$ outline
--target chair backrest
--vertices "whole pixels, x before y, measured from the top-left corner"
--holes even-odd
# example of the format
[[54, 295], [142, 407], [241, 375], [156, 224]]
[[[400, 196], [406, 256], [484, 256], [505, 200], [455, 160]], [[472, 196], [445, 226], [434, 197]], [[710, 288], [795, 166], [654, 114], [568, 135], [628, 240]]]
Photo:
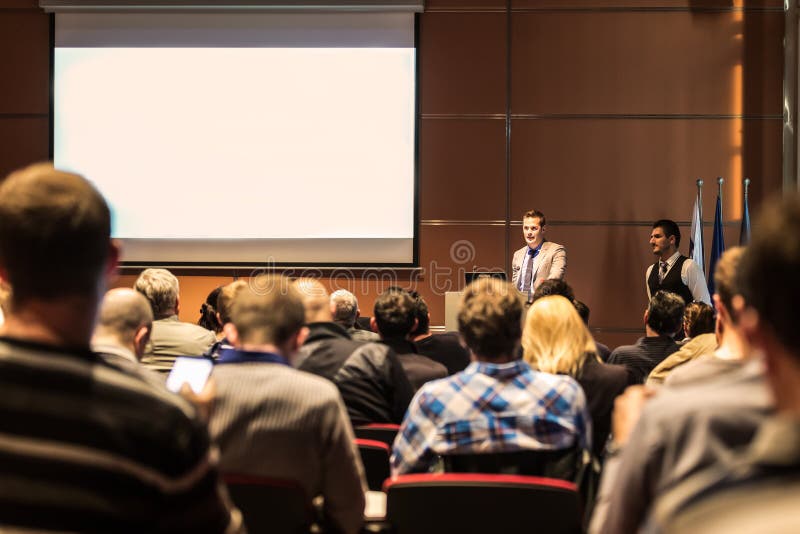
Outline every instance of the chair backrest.
[[525, 450], [505, 452], [460, 454], [447, 455], [442, 457], [445, 472], [465, 473], [509, 474], [556, 478], [574, 482], [578, 482], [581, 465], [581, 451], [574, 447], [565, 449], [553, 450]]
[[564, 480], [513, 475], [494, 475], [467, 473], [453, 474], [425, 474], [403, 475], [387, 481], [384, 486], [387, 496], [387, 521], [391, 524], [394, 534], [424, 534], [446, 532], [534, 532], [544, 534], [576, 534], [582, 532], [582, 513], [580, 496], [574, 484]]
[[368, 486], [370, 490], [377, 491], [381, 491], [385, 480], [390, 477], [390, 449], [386, 444], [380, 441], [356, 438], [355, 442], [358, 447], [364, 467]]
[[387, 444], [391, 450], [394, 440], [399, 430], [400, 426], [396, 424], [383, 424], [376, 423], [367, 425], [354, 427], [354, 433], [357, 438], [381, 441]]
[[242, 513], [245, 525], [249, 534], [256, 534], [264, 532], [308, 534], [315, 522], [315, 513], [310, 499], [301, 485], [295, 481], [254, 476], [227, 474], [224, 478], [232, 500]]

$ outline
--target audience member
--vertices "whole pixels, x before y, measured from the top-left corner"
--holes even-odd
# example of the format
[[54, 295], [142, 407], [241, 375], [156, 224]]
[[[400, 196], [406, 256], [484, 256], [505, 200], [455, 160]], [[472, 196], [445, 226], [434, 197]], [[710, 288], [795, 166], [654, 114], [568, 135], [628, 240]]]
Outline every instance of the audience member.
[[615, 398], [626, 389], [628, 377], [626, 369], [622, 366], [602, 364], [595, 351], [595, 343], [571, 302], [557, 294], [535, 300], [528, 311], [522, 336], [524, 359], [535, 369], [542, 372], [567, 375], [576, 379], [584, 391], [592, 421], [594, 452], [597, 457], [602, 455], [611, 427], [611, 417]]
[[[573, 303], [579, 315], [587, 328], [589, 327], [590, 308], [586, 304], [578, 300], [574, 300]], [[607, 362], [611, 352], [610, 348], [606, 345], [600, 342], [595, 339], [596, 350], [598, 355], [602, 362]]]
[[142, 361], [147, 367], [164, 372], [169, 371], [177, 356], [200, 356], [216, 341], [214, 333], [200, 326], [179, 321], [178, 316], [180, 304], [178, 279], [166, 269], [145, 269], [139, 276], [133, 288], [145, 296], [151, 305], [154, 317], [151, 339]]
[[216, 453], [210, 446], [207, 430], [189, 403], [136, 376], [110, 366], [89, 349], [100, 298], [117, 262], [118, 250], [110, 238], [111, 222], [108, 206], [94, 187], [82, 177], [56, 170], [49, 164], [37, 164], [12, 174], [0, 186], [0, 270], [13, 288], [13, 303], [0, 332], [0, 410], [3, 414], [3, 438], [0, 442], [0, 479], [0, 525], [12, 531], [197, 532], [231, 532], [241, 528], [239, 513], [231, 511], [216, 471]]
[[219, 321], [217, 309], [216, 310], [218, 296], [223, 286], [219, 286], [211, 291], [208, 295], [205, 301], [201, 306], [200, 311], [200, 317], [197, 324], [202, 327], [215, 333], [218, 340], [223, 335], [222, 330], [222, 325]]
[[611, 354], [607, 363], [624, 365], [628, 369], [630, 384], [642, 384], [652, 369], [668, 356], [679, 349], [672, 337], [680, 328], [683, 314], [684, 302], [682, 298], [675, 294], [664, 291], [659, 291], [651, 298], [648, 308], [644, 313], [644, 319], [646, 336], [639, 339], [635, 345], [626, 345], [617, 347]]
[[717, 346], [717, 338], [715, 332], [715, 326], [714, 311], [712, 307], [702, 302], [692, 302], [686, 306], [684, 313], [683, 328], [686, 337], [678, 350], [665, 358], [651, 371], [645, 384], [653, 386], [662, 384], [669, 374], [681, 366], [702, 356], [713, 352]]
[[462, 344], [457, 332], [447, 332], [435, 335], [430, 332], [430, 315], [427, 303], [416, 291], [411, 291], [411, 295], [415, 300], [415, 316], [418, 324], [411, 335], [413, 343], [421, 354], [447, 367], [448, 376], [464, 370], [470, 362], [470, 353]]
[[335, 386], [327, 380], [292, 368], [290, 364], [307, 334], [302, 296], [286, 277], [264, 276], [255, 281], [255, 285], [237, 293], [231, 309], [231, 321], [224, 326], [226, 337], [236, 348], [223, 350], [212, 374], [216, 382], [217, 394], [209, 428], [221, 451], [220, 465], [223, 472], [293, 480], [300, 483], [311, 498], [322, 495], [324, 515], [335, 531], [357, 533], [363, 520], [365, 486], [361, 462], [343, 403]]
[[117, 288], [107, 292], [100, 306], [97, 322], [91, 341], [91, 349], [110, 364], [129, 370], [140, 368], [139, 363], [144, 353], [146, 345], [149, 340], [153, 321], [153, 316], [149, 303], [140, 293], [128, 288]]
[[724, 252], [716, 266], [714, 274], [715, 292], [713, 299], [716, 311], [715, 329], [718, 348], [703, 355], [670, 373], [663, 383], [668, 386], [677, 386], [700, 382], [718, 377], [741, 367], [743, 360], [750, 356], [751, 349], [738, 325], [738, 318], [733, 305], [734, 298], [739, 293], [737, 284], [735, 280], [741, 259], [745, 249], [741, 247], [733, 247]]
[[463, 371], [445, 379], [431, 382], [423, 386], [413, 400], [393, 447], [392, 474], [429, 471], [436, 463], [437, 455], [461, 453], [484, 453], [529, 450], [560, 450], [576, 446], [584, 450], [591, 450], [591, 423], [587, 414], [585, 396], [579, 384], [573, 378], [534, 371], [526, 362], [514, 358], [521, 337], [523, 304], [520, 293], [509, 283], [491, 278], [480, 278], [465, 288], [458, 317], [459, 331], [472, 355], [473, 362]]
[[[657, 523], [673, 520], [664, 530], [668, 532], [787, 533], [800, 531], [800, 510], [797, 505], [800, 494], [800, 363], [800, 332], [796, 323], [795, 297], [800, 294], [797, 274], [800, 270], [800, 250], [796, 238], [800, 230], [800, 198], [795, 193], [776, 205], [768, 204], [754, 224], [753, 237], [742, 258], [735, 281], [743, 296], [733, 298], [733, 314], [755, 352], [763, 354], [766, 362], [766, 378], [778, 412], [763, 421], [748, 449], [730, 462], [722, 462], [678, 486], [657, 504]], [[691, 506], [684, 511], [682, 505]]]
[[[741, 298], [733, 280], [742, 249], [730, 249], [720, 259], [715, 274], [717, 317], [720, 346], [713, 357], [702, 357], [674, 371], [655, 397], [642, 406], [646, 396], [642, 389], [631, 388], [616, 401], [612, 450], [618, 453], [606, 461], [595, 515], [592, 521], [592, 532], [625, 533], [636, 532], [650, 513], [654, 500], [687, 478], [715, 463], [729, 458], [735, 450], [749, 443], [771, 406], [760, 358], [753, 358], [731, 301]], [[688, 377], [676, 386], [670, 382], [684, 373]]]
[[332, 311], [326, 289], [319, 281], [308, 278], [297, 279], [295, 285], [302, 295], [309, 333], [298, 353], [296, 360], [299, 369], [331, 380], [339, 388], [353, 426], [375, 423], [387, 423], [400, 424], [413, 394], [412, 388], [399, 360], [393, 350], [384, 344], [351, 340], [345, 328], [332, 320]]
[[396, 353], [415, 392], [423, 385], [428, 381], [448, 376], [447, 369], [444, 365], [418, 353], [418, 349], [408, 338], [416, 326], [416, 308], [414, 300], [407, 290], [396, 288], [389, 288], [376, 299], [374, 306], [374, 315], [371, 321], [372, 329], [381, 335], [381, 342], [392, 348]]
[[333, 321], [343, 327], [351, 338], [356, 341], [379, 341], [380, 337], [378, 334], [358, 327], [358, 319], [360, 316], [360, 310], [358, 306], [358, 302], [354, 294], [344, 289], [340, 289], [331, 294], [330, 301], [331, 310], [333, 317]]
[[545, 279], [538, 285], [531, 298], [531, 302], [534, 302], [539, 299], [548, 296], [555, 295], [559, 295], [567, 299], [568, 301], [573, 302], [575, 298], [573, 289], [564, 279]]
[[236, 280], [226, 285], [221, 287], [216, 299], [216, 314], [218, 323], [223, 326], [222, 336], [213, 343], [203, 355], [205, 357], [216, 361], [219, 357], [220, 352], [224, 349], [228, 349], [233, 348], [225, 336], [224, 329], [224, 325], [231, 322], [230, 314], [232, 305], [236, 297], [239, 293], [247, 288], [247, 282], [240, 280]]

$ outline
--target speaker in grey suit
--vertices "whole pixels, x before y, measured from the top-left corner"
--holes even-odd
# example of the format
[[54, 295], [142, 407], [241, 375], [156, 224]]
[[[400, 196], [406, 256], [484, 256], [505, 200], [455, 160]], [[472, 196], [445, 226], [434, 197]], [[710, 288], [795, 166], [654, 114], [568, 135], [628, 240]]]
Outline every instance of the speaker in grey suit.
[[546, 240], [546, 219], [542, 212], [535, 210], [530, 210], [523, 215], [523, 235], [526, 245], [515, 252], [512, 259], [512, 282], [518, 290], [531, 294], [542, 280], [553, 278], [563, 279], [567, 263], [565, 246]]

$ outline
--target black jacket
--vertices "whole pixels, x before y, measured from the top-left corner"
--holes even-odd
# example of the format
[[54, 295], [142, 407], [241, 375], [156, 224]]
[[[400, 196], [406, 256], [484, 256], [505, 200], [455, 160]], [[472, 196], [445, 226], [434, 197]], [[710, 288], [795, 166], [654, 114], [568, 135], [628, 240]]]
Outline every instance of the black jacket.
[[385, 345], [377, 343], [366, 343], [352, 340], [344, 328], [332, 322], [309, 323], [310, 334], [298, 353], [299, 369], [325, 377], [336, 384], [342, 396], [353, 426], [375, 423], [401, 423], [413, 394], [412, 388], [394, 351]]

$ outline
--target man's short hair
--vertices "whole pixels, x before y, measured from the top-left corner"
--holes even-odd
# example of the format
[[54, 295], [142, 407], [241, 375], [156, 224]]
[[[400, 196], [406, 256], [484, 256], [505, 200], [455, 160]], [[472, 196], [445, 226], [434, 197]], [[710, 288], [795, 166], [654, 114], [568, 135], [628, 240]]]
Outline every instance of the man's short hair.
[[529, 218], [535, 218], [539, 219], [539, 225], [543, 227], [546, 225], [546, 220], [545, 215], [541, 211], [534, 209], [524, 212], [522, 219], [524, 224], [524, 219]]
[[702, 334], [713, 333], [715, 329], [715, 323], [714, 308], [703, 302], [692, 302], [685, 307], [683, 320], [687, 336], [693, 338]]
[[302, 295], [296, 286], [286, 276], [262, 275], [251, 281], [248, 287], [237, 294], [231, 307], [231, 321], [236, 328], [241, 343], [258, 345], [267, 344], [281, 345], [287, 341], [305, 325], [305, 311]]
[[488, 359], [492, 359], [513, 354], [521, 338], [523, 305], [519, 292], [509, 283], [498, 279], [485, 277], [477, 279], [466, 287], [462, 297], [458, 317], [458, 326], [459, 332], [468, 348], [474, 353]]
[[744, 247], [737, 246], [728, 249], [723, 253], [716, 265], [713, 276], [714, 276], [715, 292], [719, 297], [722, 303], [733, 318], [734, 312], [732, 305], [732, 300], [734, 296], [740, 293], [736, 283], [736, 276], [740, 262], [745, 251]]
[[243, 280], [237, 280], [222, 287], [218, 296], [216, 307], [220, 317], [220, 321], [224, 327], [224, 325], [231, 322], [231, 309], [236, 298], [240, 292], [248, 287], [248, 283]]
[[574, 293], [570, 285], [565, 281], [561, 279], [546, 279], [539, 284], [534, 291], [532, 298], [532, 302], [538, 299], [546, 296], [557, 295], [562, 296], [571, 302], [574, 301]]
[[415, 317], [417, 320], [417, 325], [412, 334], [416, 336], [429, 333], [430, 326], [429, 322], [429, 308], [426, 302], [420, 294], [416, 291], [410, 291], [410, 294], [415, 302]]
[[385, 338], [405, 338], [411, 333], [414, 324], [416, 304], [414, 300], [406, 290], [392, 288], [383, 292], [376, 300], [374, 306], [374, 316], [381, 336]]
[[736, 283], [746, 303], [757, 311], [761, 320], [771, 328], [779, 342], [800, 359], [800, 329], [797, 325], [796, 295], [800, 295], [800, 242], [800, 196], [793, 194], [782, 200], [766, 202], [758, 218], [754, 221], [752, 239], [741, 259], [736, 279]]
[[661, 228], [663, 230], [665, 237], [675, 236], [675, 245], [677, 249], [680, 245], [681, 235], [679, 227], [675, 221], [667, 219], [661, 219], [654, 222], [652, 226], [653, 229], [657, 228]]
[[111, 224], [110, 211], [101, 194], [84, 177], [54, 169], [51, 164], [36, 164], [10, 174], [0, 185], [0, 262], [7, 272], [8, 280], [13, 289], [13, 301], [20, 302], [32, 298], [50, 298], [74, 295], [93, 295], [97, 293], [99, 280], [105, 275], [111, 249], [110, 238]]
[[150, 304], [142, 294], [136, 291], [127, 289], [115, 289], [107, 292], [100, 306], [96, 328], [96, 333], [104, 335], [110, 334], [122, 341], [128, 342], [133, 339], [138, 329], [142, 326], [150, 326], [153, 321], [153, 315]]
[[678, 295], [669, 291], [659, 290], [651, 299], [649, 303], [647, 325], [660, 335], [671, 336], [675, 334], [681, 328], [685, 303], [683, 299]]
[[589, 323], [590, 312], [590, 308], [584, 302], [577, 300], [573, 300], [573, 304], [576, 310], [584, 323], [587, 327]]
[[134, 285], [134, 288], [146, 297], [150, 303], [155, 319], [161, 319], [173, 315], [176, 311], [177, 302], [179, 294], [179, 283], [177, 278], [169, 271], [165, 269], [160, 269], [148, 268], [141, 272]]
[[339, 289], [331, 294], [330, 298], [330, 302], [332, 306], [333, 317], [333, 321], [347, 328], [352, 328], [355, 324], [358, 313], [358, 301], [354, 294], [349, 291], [343, 289]]

